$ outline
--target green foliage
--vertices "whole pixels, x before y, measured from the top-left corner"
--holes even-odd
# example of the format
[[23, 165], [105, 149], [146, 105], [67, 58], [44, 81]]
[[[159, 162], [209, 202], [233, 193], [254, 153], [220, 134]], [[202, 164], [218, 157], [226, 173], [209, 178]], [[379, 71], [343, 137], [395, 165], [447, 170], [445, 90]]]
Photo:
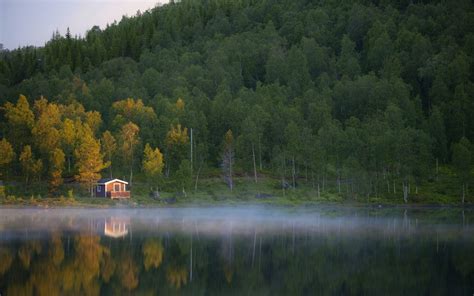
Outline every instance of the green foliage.
[[192, 177], [192, 173], [191, 164], [189, 160], [186, 159], [180, 162], [179, 168], [176, 172], [174, 179], [175, 181], [175, 187], [177, 192], [178, 192], [182, 191], [185, 196], [187, 195], [186, 191], [189, 191], [191, 185]]
[[[102, 30], [95, 26], [83, 37], [62, 36], [58, 33], [42, 48], [29, 47], [0, 53], [0, 136], [10, 142], [14, 152], [20, 154], [26, 146], [46, 166], [36, 174], [42, 178], [51, 169], [47, 167], [49, 151], [62, 148], [67, 160], [67, 176], [77, 175], [77, 162], [81, 160], [74, 153], [81, 141], [77, 135], [82, 126], [89, 125], [92, 143], [103, 133], [102, 152], [113, 165], [108, 175], [124, 176], [143, 169], [142, 144], [148, 143], [163, 152], [163, 179], [172, 179], [180, 172], [183, 161], [189, 159], [191, 174], [198, 175], [202, 168], [217, 169], [222, 163], [222, 140], [230, 129], [236, 142], [226, 172], [229, 183], [233, 174], [251, 175], [255, 183], [263, 172], [280, 180], [280, 186], [297, 188], [304, 183], [319, 188], [319, 197], [333, 190], [356, 198], [362, 196], [377, 197], [383, 190], [400, 197], [403, 190], [389, 184], [403, 180], [419, 188], [438, 175], [437, 166], [454, 165], [458, 176], [467, 185], [471, 180], [472, 163], [461, 163], [467, 154], [459, 144], [462, 138], [474, 143], [474, 101], [473, 64], [474, 32], [468, 21], [474, 12], [474, 5], [467, 1], [459, 8], [447, 2], [440, 3], [385, 1], [370, 4], [366, 1], [341, 2], [295, 1], [201, 1], [184, 0], [155, 8], [134, 17], [126, 17]], [[13, 160], [7, 164], [12, 179], [22, 175], [21, 166]]]

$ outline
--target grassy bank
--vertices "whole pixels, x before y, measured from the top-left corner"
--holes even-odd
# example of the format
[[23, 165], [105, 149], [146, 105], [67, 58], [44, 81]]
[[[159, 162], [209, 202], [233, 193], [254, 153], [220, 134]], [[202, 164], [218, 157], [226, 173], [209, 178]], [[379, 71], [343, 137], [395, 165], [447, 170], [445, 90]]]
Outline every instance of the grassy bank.
[[[387, 184], [387, 188], [381, 185], [378, 192], [368, 196], [351, 193], [348, 184], [338, 185], [334, 183], [327, 183], [323, 189], [320, 184], [319, 195], [317, 185], [304, 179], [299, 179], [296, 188], [281, 189], [280, 180], [272, 177], [260, 177], [256, 184], [252, 177], [242, 176], [234, 179], [235, 185], [232, 192], [226, 185], [220, 177], [208, 177], [200, 180], [197, 189], [193, 187], [183, 191], [165, 190], [159, 193], [161, 197], [157, 199], [150, 197], [150, 186], [145, 183], [135, 182], [131, 190], [133, 197], [129, 200], [113, 200], [102, 198], [91, 198], [84, 189], [77, 184], [65, 184], [55, 196], [48, 194], [46, 183], [38, 182], [25, 186], [24, 184], [11, 182], [5, 188], [5, 195], [0, 198], [0, 205], [51, 206], [86, 206], [99, 207], [122, 206], [216, 205], [250, 204], [299, 205], [328, 203], [358, 205], [373, 204], [396, 205], [405, 205], [401, 188], [401, 183], [395, 183], [395, 191], [392, 184]], [[459, 190], [455, 178], [446, 173], [436, 180], [419, 185], [416, 191], [414, 184], [410, 188], [409, 199], [407, 205], [460, 205], [461, 201]], [[466, 198], [466, 203], [471, 205], [474, 198], [468, 194]]]

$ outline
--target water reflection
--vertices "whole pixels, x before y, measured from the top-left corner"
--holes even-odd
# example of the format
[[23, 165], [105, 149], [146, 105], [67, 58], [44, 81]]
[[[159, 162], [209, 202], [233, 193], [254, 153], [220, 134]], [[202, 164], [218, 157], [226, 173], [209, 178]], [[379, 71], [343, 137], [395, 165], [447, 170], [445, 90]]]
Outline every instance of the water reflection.
[[127, 235], [129, 230], [128, 231], [130, 224], [130, 218], [128, 217], [110, 217], [105, 220], [104, 231], [104, 235], [109, 237], [116, 238], [123, 237]]
[[0, 294], [5, 295], [53, 295], [188, 294], [199, 295], [220, 294], [285, 295], [303, 294], [342, 295], [362, 294], [367, 295], [411, 295], [430, 294], [470, 295], [474, 290], [474, 230], [471, 224], [473, 216], [472, 210], [403, 210], [340, 209], [296, 210], [257, 208], [225, 209], [208, 209], [104, 210], [66, 210], [0, 209]]

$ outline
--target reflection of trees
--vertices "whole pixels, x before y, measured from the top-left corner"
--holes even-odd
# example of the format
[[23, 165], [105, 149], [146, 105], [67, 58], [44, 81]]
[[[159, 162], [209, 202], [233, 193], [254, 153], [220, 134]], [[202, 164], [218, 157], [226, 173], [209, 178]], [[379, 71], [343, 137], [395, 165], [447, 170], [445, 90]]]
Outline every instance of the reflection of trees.
[[232, 266], [229, 264], [224, 264], [223, 270], [224, 268], [224, 274], [227, 282], [229, 285], [232, 281], [233, 276], [234, 272]]
[[10, 267], [13, 260], [13, 255], [11, 251], [9, 249], [5, 248], [0, 248], [0, 277], [6, 272], [7, 272]]
[[175, 289], [179, 289], [188, 283], [188, 270], [186, 267], [189, 261], [190, 243], [189, 239], [185, 237], [178, 236], [169, 241], [169, 245], [167, 251], [167, 258], [166, 279], [169, 285]]
[[130, 255], [127, 254], [120, 258], [120, 276], [121, 282], [123, 287], [130, 291], [131, 290], [135, 289], [138, 285], [138, 268]]
[[[191, 239], [183, 236], [171, 236], [158, 239], [135, 236], [133, 244], [126, 240], [115, 240], [92, 235], [78, 235], [71, 240], [71, 247], [66, 248], [66, 240], [59, 234], [52, 234], [49, 240], [26, 242], [8, 242], [0, 247], [0, 290], [7, 295], [80, 295], [118, 294], [134, 293], [169, 294], [195, 292], [199, 294], [232, 294], [237, 291], [241, 294], [336, 294], [410, 294], [416, 291], [428, 294], [462, 294], [466, 290], [474, 289], [474, 259], [472, 249], [472, 239], [460, 240], [454, 236], [439, 243], [440, 247], [436, 248], [436, 238], [424, 237], [393, 237], [383, 239], [365, 236], [345, 238], [332, 234], [294, 237], [284, 235], [270, 236], [260, 235], [254, 243], [254, 236], [194, 239], [191, 258]], [[448, 284], [446, 278], [456, 285]]]
[[151, 268], [158, 268], [160, 265], [162, 261], [163, 257], [163, 252], [164, 250], [161, 241], [154, 239], [149, 239], [144, 242], [142, 249], [142, 251], [144, 258], [144, 266], [146, 271], [147, 271]]
[[55, 234], [52, 236], [51, 243], [51, 247], [49, 251], [49, 255], [52, 259], [53, 263], [57, 266], [59, 266], [62, 262], [64, 258], [64, 250], [63, 246], [62, 241], [59, 234]]
[[40, 254], [41, 252], [41, 246], [39, 242], [35, 241], [30, 241], [24, 245], [21, 246], [18, 252], [18, 255], [25, 269], [29, 269], [30, 265], [31, 257], [35, 254]]
[[100, 272], [100, 265], [103, 260], [104, 254], [107, 254], [111, 251], [101, 245], [99, 236], [79, 235], [74, 240], [74, 245], [75, 257], [65, 266], [64, 275], [64, 285], [65, 291], [70, 291], [76, 294], [98, 295], [100, 291], [100, 286], [98, 280]]
[[105, 255], [104, 253], [103, 261], [101, 267], [101, 274], [102, 278], [105, 283], [108, 283], [110, 279], [114, 273], [116, 268], [116, 264], [111, 256], [111, 254], [110, 253], [106, 253]]
[[168, 283], [172, 286], [177, 289], [180, 289], [182, 285], [188, 284], [187, 283], [187, 269], [184, 267], [169, 267], [166, 272], [166, 276]]

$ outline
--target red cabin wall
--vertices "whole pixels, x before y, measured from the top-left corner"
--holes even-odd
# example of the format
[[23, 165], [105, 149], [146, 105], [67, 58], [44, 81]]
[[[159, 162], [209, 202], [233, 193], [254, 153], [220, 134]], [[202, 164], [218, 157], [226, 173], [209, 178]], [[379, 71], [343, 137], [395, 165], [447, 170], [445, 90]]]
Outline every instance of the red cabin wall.
[[111, 191], [115, 191], [114, 188], [115, 184], [119, 184], [120, 185], [120, 189], [119, 191], [121, 192], [126, 191], [126, 184], [119, 182], [112, 182], [114, 183], [110, 183], [106, 185], [106, 190], [107, 192]]

